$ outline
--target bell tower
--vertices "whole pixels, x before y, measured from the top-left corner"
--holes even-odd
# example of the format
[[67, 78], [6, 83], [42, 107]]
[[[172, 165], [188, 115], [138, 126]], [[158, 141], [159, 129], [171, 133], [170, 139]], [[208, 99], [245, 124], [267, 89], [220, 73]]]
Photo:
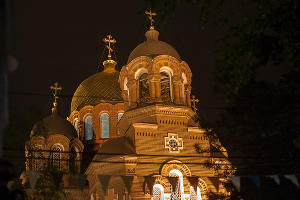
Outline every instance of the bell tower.
[[127, 65], [123, 67], [120, 73], [119, 81], [122, 92], [122, 96], [125, 103], [126, 110], [153, 104], [164, 104], [190, 107], [191, 105], [190, 95], [191, 91], [191, 81], [192, 73], [187, 63], [181, 60], [179, 55], [173, 47], [166, 43], [158, 40], [159, 32], [155, 30], [153, 25], [155, 13], [147, 11], [151, 24], [149, 29], [145, 34], [147, 40], [135, 48], [130, 54]]
[[[130, 138], [135, 145], [137, 151], [141, 150], [144, 154], [150, 151], [144, 151], [147, 140], [140, 140], [135, 136], [144, 135], [158, 135], [158, 131], [163, 143], [170, 140], [173, 146], [175, 141], [171, 138], [165, 140], [164, 137], [168, 137], [168, 131], [175, 133], [171, 136], [175, 138], [179, 138], [177, 131], [187, 131], [188, 127], [198, 126], [194, 119], [195, 112], [191, 109], [191, 97], [190, 99], [192, 73], [187, 63], [182, 61], [176, 50], [170, 45], [158, 39], [159, 33], [154, 27], [154, 21], [153, 17], [157, 14], [147, 10], [147, 13], [150, 23], [149, 30], [145, 32], [146, 41], [137, 46], [131, 53], [128, 59], [127, 65], [122, 67], [119, 78], [120, 87], [122, 91], [122, 97], [125, 103], [125, 113], [119, 123], [119, 127], [121, 134]], [[166, 152], [171, 152], [175, 148], [164, 145], [166, 149], [160, 149]], [[180, 148], [176, 148], [176, 153], [180, 152], [184, 147], [180, 146]], [[178, 144], [181, 145], [180, 140]]]

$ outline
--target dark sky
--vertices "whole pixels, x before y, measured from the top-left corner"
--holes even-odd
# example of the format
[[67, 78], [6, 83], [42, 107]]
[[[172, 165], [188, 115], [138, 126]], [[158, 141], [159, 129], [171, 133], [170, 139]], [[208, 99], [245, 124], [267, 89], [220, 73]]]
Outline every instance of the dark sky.
[[[108, 34], [112, 34], [117, 39], [117, 53], [119, 68], [125, 64], [130, 53], [136, 46], [144, 40], [144, 34], [147, 28], [146, 23], [146, 18], [142, 12], [145, 6], [142, 0], [130, 1], [88, 1], [54, 0], [50, 1], [30, 0], [14, 0], [12, 5], [13, 10], [12, 15], [14, 39], [11, 43], [14, 49], [11, 53], [16, 55], [19, 62], [19, 68], [14, 72], [9, 74], [10, 109], [14, 113], [20, 115], [26, 107], [33, 105], [41, 109], [44, 116], [49, 115], [52, 101], [50, 94], [49, 86], [56, 81], [62, 85], [63, 89], [62, 94], [68, 96], [60, 99], [60, 105], [61, 113], [65, 116], [69, 115], [71, 98], [77, 87], [83, 80], [95, 73], [103, 50], [102, 38]], [[179, 8], [173, 18], [163, 27], [159, 28], [160, 34], [160, 39], [172, 45], [179, 53], [182, 59], [188, 63], [193, 73], [193, 80], [192, 84], [193, 92], [200, 100], [199, 107], [207, 118], [213, 118], [218, 110], [214, 108], [222, 105], [222, 97], [214, 92], [213, 87], [212, 73], [214, 69], [213, 54], [215, 39], [220, 35], [218, 29], [209, 25], [202, 29], [197, 18], [197, 10], [191, 6], [186, 5]], [[42, 95], [29, 95], [33, 93]]]

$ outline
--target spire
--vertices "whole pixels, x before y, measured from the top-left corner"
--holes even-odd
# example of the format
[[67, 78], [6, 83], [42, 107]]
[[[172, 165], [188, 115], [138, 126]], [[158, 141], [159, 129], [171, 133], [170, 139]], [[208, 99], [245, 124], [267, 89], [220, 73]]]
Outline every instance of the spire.
[[62, 90], [62, 87], [60, 86], [59, 85], [56, 81], [53, 86], [50, 86], [50, 88], [52, 91], [54, 98], [53, 106], [52, 111], [52, 113], [57, 112], [57, 99], [59, 98], [58, 96], [58, 92]]
[[113, 60], [112, 59], [111, 52], [113, 52], [112, 45], [116, 43], [116, 41], [111, 35], [107, 35], [107, 37], [105, 38], [103, 38], [103, 42], [106, 43], [106, 47], [108, 50], [108, 59], [103, 62], [104, 67], [104, 71], [102, 72], [112, 73], [116, 71], [115, 67], [117, 64], [117, 62]]

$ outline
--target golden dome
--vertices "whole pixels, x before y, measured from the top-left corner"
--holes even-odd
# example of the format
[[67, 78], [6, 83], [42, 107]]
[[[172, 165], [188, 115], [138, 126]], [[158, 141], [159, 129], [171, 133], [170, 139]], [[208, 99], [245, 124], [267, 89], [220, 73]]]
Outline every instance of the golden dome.
[[180, 57], [178, 53], [172, 46], [165, 42], [158, 40], [159, 32], [156, 30], [148, 30], [145, 34], [147, 40], [136, 47], [130, 54], [127, 63], [131, 62], [134, 59], [138, 57], [143, 56], [155, 57], [159, 55], [169, 55], [179, 60], [180, 60]]
[[112, 68], [106, 67], [104, 71], [95, 74], [89, 77], [81, 83], [75, 92], [72, 99], [71, 106], [71, 111], [78, 110], [85, 106], [89, 105], [94, 106], [102, 102], [116, 103], [124, 101], [122, 99], [120, 86], [118, 82], [119, 72]]
[[73, 125], [67, 120], [60, 116], [57, 112], [58, 111], [54, 111], [50, 116], [46, 117], [35, 124], [32, 129], [30, 134], [30, 138], [34, 136], [44, 136], [42, 137], [47, 138], [51, 135], [58, 134], [63, 135], [69, 138], [69, 139], [76, 138], [77, 138], [77, 133]]

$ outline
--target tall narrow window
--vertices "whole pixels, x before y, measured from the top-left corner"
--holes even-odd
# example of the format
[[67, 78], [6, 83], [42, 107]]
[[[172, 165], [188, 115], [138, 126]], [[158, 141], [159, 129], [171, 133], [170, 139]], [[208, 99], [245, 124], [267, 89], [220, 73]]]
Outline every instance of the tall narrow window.
[[57, 146], [55, 146], [51, 149], [51, 153], [52, 165], [57, 168], [60, 169], [61, 152], [61, 148]]
[[[118, 123], [122, 117], [124, 113], [118, 113]], [[120, 131], [118, 129], [118, 136], [120, 136]]]
[[108, 138], [109, 136], [109, 115], [107, 113], [103, 113], [105, 114], [102, 114], [100, 118], [101, 124], [101, 137], [104, 138]]
[[161, 90], [161, 97], [163, 101], [170, 101], [171, 99], [171, 93], [170, 78], [169, 74], [166, 72], [161, 72], [160, 74]]
[[153, 187], [153, 200], [163, 200], [164, 198], [164, 190], [163, 186], [159, 184], [155, 184]]
[[43, 158], [43, 154], [42, 150], [39, 149], [36, 153], [37, 160], [36, 165], [36, 167], [35, 167], [37, 171], [41, 171], [43, 169], [44, 163], [43, 165], [44, 161]]
[[196, 192], [192, 186], [190, 186], [190, 200], [198, 200]]
[[172, 185], [170, 189], [171, 193], [171, 199], [181, 199], [182, 195], [184, 191], [183, 186], [183, 177], [182, 173], [178, 170], [176, 169], [174, 169], [170, 171], [169, 174], [170, 177], [178, 177], [178, 181], [176, 186], [174, 187], [176, 188], [172, 188]]
[[86, 117], [85, 120], [85, 140], [89, 140], [93, 139], [93, 129], [92, 120], [92, 116], [90, 115]]
[[143, 73], [139, 78], [139, 96], [140, 102], [146, 102], [150, 100], [150, 96], [149, 85], [148, 75], [147, 73]]
[[30, 154], [32, 155], [30, 155], [32, 160], [31, 165], [32, 165], [32, 169], [35, 171], [39, 171], [43, 169], [44, 160], [42, 150], [38, 148], [34, 148], [34, 150], [33, 148]]

